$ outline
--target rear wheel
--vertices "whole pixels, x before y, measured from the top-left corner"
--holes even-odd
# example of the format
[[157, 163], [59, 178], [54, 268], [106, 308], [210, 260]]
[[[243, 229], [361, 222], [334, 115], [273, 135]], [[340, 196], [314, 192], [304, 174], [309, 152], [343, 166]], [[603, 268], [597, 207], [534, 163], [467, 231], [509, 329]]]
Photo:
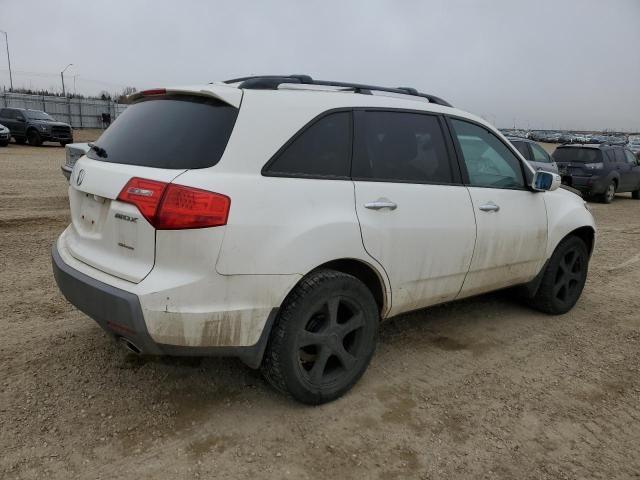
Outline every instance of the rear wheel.
[[640, 200], [640, 189], [639, 189], [632, 192], [632, 198], [638, 200]]
[[605, 191], [601, 196], [601, 201], [606, 204], [608, 204], [612, 202], [615, 196], [616, 190], [616, 185], [615, 181], [611, 181], [608, 185], [606, 190]]
[[539, 288], [535, 296], [527, 302], [533, 307], [548, 314], [562, 314], [568, 312], [577, 302], [582, 292], [587, 277], [589, 256], [587, 248], [583, 240], [575, 236], [569, 236], [558, 245], [547, 265]]
[[34, 146], [41, 146], [42, 144], [42, 140], [40, 134], [35, 130], [30, 130], [27, 134], [27, 138], [29, 145]]
[[353, 276], [332, 270], [320, 270], [311, 274], [297, 285], [284, 302], [272, 331], [262, 367], [263, 374], [275, 388], [306, 404], [319, 404], [331, 401], [346, 393], [361, 377], [368, 366], [375, 349], [379, 320], [379, 311], [372, 294], [362, 282]]

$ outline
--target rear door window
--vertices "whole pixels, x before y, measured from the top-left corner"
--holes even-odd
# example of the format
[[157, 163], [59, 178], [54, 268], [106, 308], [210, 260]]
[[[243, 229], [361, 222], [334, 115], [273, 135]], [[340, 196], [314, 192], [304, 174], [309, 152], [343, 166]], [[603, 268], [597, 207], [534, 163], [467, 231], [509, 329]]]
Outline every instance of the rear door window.
[[452, 168], [438, 116], [418, 113], [383, 111], [357, 112], [352, 175], [354, 179], [395, 182], [449, 184], [453, 183]]
[[178, 95], [143, 100], [129, 106], [103, 134], [95, 143], [101, 149], [89, 151], [88, 156], [96, 160], [124, 164], [170, 169], [194, 169], [210, 167], [218, 163], [223, 154], [234, 126], [238, 110], [228, 104], [205, 97]]
[[351, 158], [351, 112], [336, 112], [324, 116], [298, 134], [264, 169], [264, 174], [272, 176], [305, 176], [314, 178], [321, 177], [338, 178], [342, 179], [349, 178]]
[[624, 152], [622, 148], [617, 148], [614, 150], [615, 160], [616, 158], [616, 163], [622, 164], [626, 164], [627, 163], [625, 157]]

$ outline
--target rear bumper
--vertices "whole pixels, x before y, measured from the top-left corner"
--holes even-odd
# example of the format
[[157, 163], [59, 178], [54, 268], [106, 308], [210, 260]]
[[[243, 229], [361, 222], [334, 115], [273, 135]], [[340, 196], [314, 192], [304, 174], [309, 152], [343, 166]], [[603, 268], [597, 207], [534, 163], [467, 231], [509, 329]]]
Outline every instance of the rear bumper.
[[68, 301], [94, 320], [108, 333], [116, 338], [124, 338], [135, 346], [142, 354], [153, 355], [194, 356], [229, 356], [239, 358], [250, 367], [257, 368], [261, 363], [271, 328], [277, 313], [277, 307], [271, 310], [259, 339], [253, 346], [226, 346], [206, 347], [162, 344], [154, 341], [148, 331], [139, 297], [135, 294], [101, 282], [71, 267], [63, 260], [55, 244], [52, 249], [52, 264], [54, 276], [59, 289]]
[[594, 194], [603, 194], [607, 187], [606, 177], [594, 176], [589, 177], [573, 175], [562, 175], [562, 183], [589, 195]]

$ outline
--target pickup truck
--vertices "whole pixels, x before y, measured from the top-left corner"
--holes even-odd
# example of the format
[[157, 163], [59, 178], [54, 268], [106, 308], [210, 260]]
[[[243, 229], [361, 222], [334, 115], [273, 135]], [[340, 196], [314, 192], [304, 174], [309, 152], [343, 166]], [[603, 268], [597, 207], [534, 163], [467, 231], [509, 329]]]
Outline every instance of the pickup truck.
[[73, 138], [72, 127], [68, 124], [57, 121], [44, 111], [18, 108], [2, 108], [0, 111], [0, 123], [6, 126], [17, 143], [22, 144], [26, 142], [33, 146], [40, 146], [44, 141], [59, 142], [63, 147], [73, 142]]

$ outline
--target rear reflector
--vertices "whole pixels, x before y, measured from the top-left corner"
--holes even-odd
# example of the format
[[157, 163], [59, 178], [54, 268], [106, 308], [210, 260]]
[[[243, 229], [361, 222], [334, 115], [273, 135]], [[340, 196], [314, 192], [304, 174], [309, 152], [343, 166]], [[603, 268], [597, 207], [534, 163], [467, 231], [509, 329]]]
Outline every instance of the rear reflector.
[[216, 193], [185, 186], [137, 178], [132, 178], [125, 186], [118, 197], [119, 201], [135, 205], [146, 219], [158, 230], [201, 228], [226, 225], [231, 202], [229, 197]]

